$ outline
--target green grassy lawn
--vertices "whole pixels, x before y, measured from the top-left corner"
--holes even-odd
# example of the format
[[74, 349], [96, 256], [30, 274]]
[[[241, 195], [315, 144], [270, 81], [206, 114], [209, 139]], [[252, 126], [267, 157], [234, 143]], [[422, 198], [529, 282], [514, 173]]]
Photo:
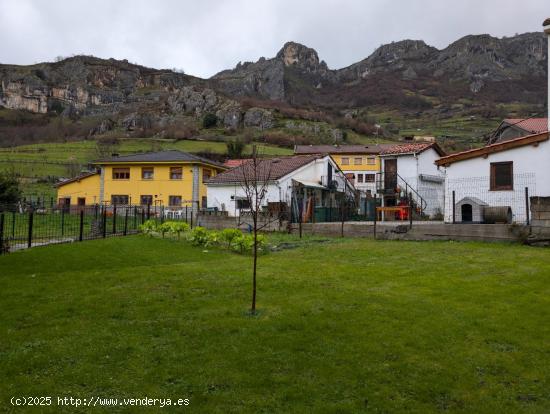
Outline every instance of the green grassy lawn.
[[[550, 411], [550, 263], [548, 250], [501, 244], [430, 242], [376, 242], [369, 240], [333, 239], [261, 256], [259, 263], [259, 316], [249, 316], [251, 258], [216, 249], [195, 248], [184, 242], [134, 236], [130, 237], [37, 248], [0, 257], [0, 409], [9, 411], [9, 396], [137, 397], [191, 398], [191, 412], [218, 413], [318, 413], [385, 412], [545, 413]], [[50, 407], [49, 412], [63, 411], [58, 407]], [[69, 406], [64, 412], [79, 411]]]

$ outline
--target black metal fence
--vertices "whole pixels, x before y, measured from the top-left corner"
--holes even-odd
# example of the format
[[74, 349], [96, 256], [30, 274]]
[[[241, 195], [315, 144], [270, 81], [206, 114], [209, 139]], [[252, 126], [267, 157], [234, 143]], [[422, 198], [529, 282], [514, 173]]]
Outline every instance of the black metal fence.
[[150, 219], [162, 222], [166, 220], [176, 220], [188, 222], [192, 226], [196, 216], [191, 207], [169, 208], [163, 206], [139, 205], [107, 205], [69, 206], [38, 207], [21, 203], [16, 205], [0, 206], [0, 254], [42, 245], [89, 240], [117, 236], [123, 236], [137, 233], [141, 224]]

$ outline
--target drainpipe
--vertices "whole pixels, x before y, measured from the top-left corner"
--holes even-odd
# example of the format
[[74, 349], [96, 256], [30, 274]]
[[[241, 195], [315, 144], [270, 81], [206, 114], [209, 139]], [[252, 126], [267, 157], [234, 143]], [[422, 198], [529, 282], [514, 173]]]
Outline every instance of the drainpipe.
[[104, 198], [104, 189], [105, 171], [105, 167], [103, 166], [101, 166], [100, 173], [100, 186], [99, 203], [102, 204], [103, 204]]
[[[543, 22], [544, 32], [545, 32], [547, 36], [548, 50], [548, 67], [550, 71], [550, 18], [548, 18]], [[547, 105], [548, 115], [547, 113], [548, 121], [548, 131], [550, 131], [550, 74], [548, 74], [548, 86], [547, 90], [548, 96]]]

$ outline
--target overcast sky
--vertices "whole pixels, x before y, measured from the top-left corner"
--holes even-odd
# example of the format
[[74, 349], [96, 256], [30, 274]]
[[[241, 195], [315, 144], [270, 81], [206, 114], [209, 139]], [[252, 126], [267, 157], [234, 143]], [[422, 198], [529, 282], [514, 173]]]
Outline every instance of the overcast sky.
[[208, 77], [221, 70], [234, 67], [238, 61], [256, 61], [260, 56], [273, 57], [286, 41], [293, 40], [314, 48], [331, 68], [340, 68], [361, 60], [382, 44], [405, 39], [421, 39], [440, 49], [464, 35], [487, 33], [500, 37], [531, 31], [541, 31], [543, 19], [550, 16], [550, 0], [276, 0], [158, 0], [154, 1], [124, 0], [0, 0], [0, 63], [27, 64], [54, 60], [56, 56], [69, 56], [75, 54], [90, 54], [105, 58], [114, 57], [156, 68], [180, 68], [193, 75]]

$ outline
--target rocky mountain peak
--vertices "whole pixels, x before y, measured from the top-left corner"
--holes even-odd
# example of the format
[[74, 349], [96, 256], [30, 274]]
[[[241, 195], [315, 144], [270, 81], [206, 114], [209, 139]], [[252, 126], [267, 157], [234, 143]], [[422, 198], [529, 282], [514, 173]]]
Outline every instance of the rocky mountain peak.
[[317, 69], [320, 64], [317, 52], [313, 49], [298, 43], [290, 41], [286, 43], [278, 53], [276, 58], [283, 60], [285, 66], [293, 66], [308, 69]]

